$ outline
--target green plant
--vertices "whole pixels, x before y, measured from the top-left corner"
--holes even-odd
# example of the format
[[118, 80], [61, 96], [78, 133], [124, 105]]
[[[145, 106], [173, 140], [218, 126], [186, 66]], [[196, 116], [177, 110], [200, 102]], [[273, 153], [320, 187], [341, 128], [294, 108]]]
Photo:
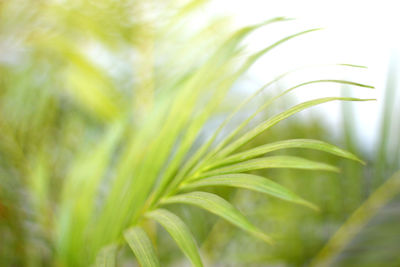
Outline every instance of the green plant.
[[[159, 266], [153, 243], [155, 236], [152, 224], [156, 222], [165, 228], [194, 266], [201, 266], [202, 262], [196, 243], [185, 223], [167, 207], [172, 204], [185, 204], [199, 207], [220, 217], [268, 243], [273, 243], [273, 239], [255, 226], [228, 201], [206, 188], [222, 186], [234, 187], [257, 191], [294, 203], [317, 209], [313, 204], [268, 178], [246, 173], [255, 170], [272, 168], [318, 170], [337, 172], [337, 168], [328, 164], [292, 156], [263, 156], [273, 151], [290, 148], [304, 148], [324, 151], [344, 158], [360, 161], [356, 156], [337, 147], [320, 141], [299, 139], [276, 142], [238, 152], [247, 143], [281, 121], [307, 108], [333, 101], [363, 101], [368, 99], [333, 97], [318, 99], [296, 105], [261, 122], [255, 119], [278, 99], [298, 88], [310, 84], [331, 82], [369, 88], [372, 86], [341, 80], [319, 80], [306, 82], [288, 89], [263, 103], [244, 120], [239, 122], [235, 116], [266, 88], [287, 74], [281, 76], [262, 87], [226, 116], [221, 110], [233, 85], [260, 57], [284, 42], [315, 30], [307, 30], [284, 38], [249, 56], [243, 56], [242, 40], [258, 28], [287, 19], [278, 17], [260, 24], [243, 28], [226, 37], [216, 39], [210, 44], [197, 40], [210, 34], [209, 25], [192, 37], [182, 49], [157, 60], [159, 53], [172, 50], [159, 44], [170, 43], [169, 37], [181, 32], [174, 28], [196, 7], [198, 1], [191, 2], [171, 15], [165, 16], [169, 23], [159, 27], [156, 22], [146, 17], [147, 6], [128, 1], [117, 4], [112, 1], [80, 1], [72, 6], [44, 1], [30, 13], [31, 4], [20, 8], [15, 0], [1, 6], [7, 24], [14, 26], [13, 34], [19, 33], [18, 37], [24, 48], [21, 68], [12, 64], [2, 66], [1, 121], [0, 127], [5, 136], [1, 143], [1, 175], [5, 177], [0, 199], [7, 211], [2, 216], [18, 248], [22, 250], [23, 259], [4, 259], [5, 263], [30, 265], [87, 266], [95, 262], [100, 266], [113, 266], [119, 246], [128, 243], [142, 266]], [[135, 57], [134, 61], [126, 63], [117, 74], [113, 74], [108, 64], [101, 63], [102, 57], [125, 56], [124, 52]], [[225, 115], [218, 127], [208, 126], [220, 114]], [[90, 56], [90, 51], [98, 46], [103, 56]], [[202, 56], [191, 64], [184, 62], [189, 56]], [[129, 64], [133, 64], [133, 76], [129, 69]], [[13, 188], [18, 188], [18, 193], [13, 194]], [[27, 222], [35, 226], [26, 226]]]

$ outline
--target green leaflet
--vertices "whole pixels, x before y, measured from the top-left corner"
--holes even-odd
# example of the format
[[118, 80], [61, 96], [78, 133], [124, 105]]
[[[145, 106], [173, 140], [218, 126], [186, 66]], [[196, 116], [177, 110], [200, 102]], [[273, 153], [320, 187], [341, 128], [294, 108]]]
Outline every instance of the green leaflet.
[[124, 238], [128, 243], [135, 255], [138, 261], [142, 266], [147, 267], [160, 266], [159, 262], [157, 257], [153, 246], [149, 238], [145, 232], [141, 227], [134, 227], [129, 229], [124, 232]]
[[318, 150], [333, 154], [341, 157], [357, 161], [364, 164], [365, 163], [353, 154], [338, 147], [322, 141], [307, 139], [293, 139], [289, 140], [280, 141], [264, 145], [239, 153], [233, 155], [227, 158], [221, 160], [210, 166], [209, 169], [215, 167], [237, 162], [257, 157], [264, 154], [274, 151], [283, 149], [294, 148], [304, 148]]
[[164, 209], [158, 209], [146, 214], [146, 218], [147, 217], [156, 221], [164, 227], [169, 233], [183, 252], [190, 260], [193, 266], [199, 267], [203, 266], [199, 253], [197, 245], [190, 231], [186, 225], [179, 217], [172, 213]]
[[375, 99], [364, 99], [345, 97], [327, 97], [325, 98], [321, 98], [301, 103], [271, 118], [260, 124], [256, 127], [243, 135], [238, 139], [219, 152], [218, 155], [220, 157], [227, 155], [231, 153], [264, 131], [290, 116], [310, 107], [329, 102], [337, 100], [348, 101], [369, 101]]
[[[261, 23], [241, 28], [231, 35], [231, 37], [226, 40], [223, 44], [217, 51], [216, 55], [223, 55], [228, 56], [232, 53], [238, 48], [238, 44], [246, 37], [251, 33], [261, 27], [270, 24], [278, 22], [286, 21], [291, 20], [290, 18], [280, 17], [276, 17]], [[249, 62], [246, 64], [248, 66], [252, 64]], [[222, 58], [225, 59], [226, 61], [226, 58]], [[253, 62], [255, 61], [254, 59]]]
[[101, 250], [97, 256], [96, 261], [96, 267], [115, 267], [116, 265], [116, 256], [118, 247], [114, 244], [107, 246]]
[[202, 172], [201, 177], [205, 177], [219, 175], [223, 174], [245, 172], [259, 169], [276, 168], [289, 168], [298, 169], [321, 170], [338, 172], [337, 168], [328, 164], [317, 162], [302, 158], [298, 157], [290, 156], [271, 156], [269, 157], [254, 159], [223, 167], [203, 173]]
[[316, 29], [311, 29], [293, 34], [283, 38], [269, 46], [257, 52], [249, 57], [244, 65], [242, 70], [243, 72], [249, 69], [251, 65], [261, 57], [274, 48], [296, 37], [312, 32], [320, 30], [322, 30], [318, 28], [314, 28]]
[[200, 187], [215, 186], [226, 186], [242, 188], [260, 192], [266, 194], [274, 196], [281, 199], [300, 204], [317, 210], [318, 208], [313, 204], [303, 199], [284, 187], [264, 177], [248, 174], [228, 174], [226, 175], [222, 175], [209, 177], [202, 179], [200, 179], [185, 185], [181, 188], [186, 189], [195, 189]]
[[272, 239], [268, 236], [263, 233], [248, 221], [245, 216], [240, 213], [237, 209], [224, 199], [216, 195], [211, 193], [201, 192], [196, 191], [190, 193], [177, 195], [167, 198], [162, 201], [162, 204], [166, 204], [179, 203], [192, 205], [197, 206], [217, 215], [223, 218], [231, 223], [236, 226], [246, 231], [263, 240], [268, 243], [272, 243]]

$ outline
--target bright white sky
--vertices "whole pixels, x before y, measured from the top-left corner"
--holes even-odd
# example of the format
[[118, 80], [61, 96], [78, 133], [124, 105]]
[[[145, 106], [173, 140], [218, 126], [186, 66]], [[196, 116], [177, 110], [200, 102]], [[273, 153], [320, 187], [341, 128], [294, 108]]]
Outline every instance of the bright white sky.
[[[369, 98], [377, 98], [378, 102], [359, 103], [353, 104], [356, 111], [356, 125], [361, 142], [371, 152], [379, 124], [378, 120], [390, 57], [396, 57], [399, 63], [400, 39], [399, 29], [400, 19], [398, 13], [400, 9], [400, 1], [338, 0], [334, 1], [314, 0], [277, 0], [273, 1], [255, 0], [214, 0], [213, 9], [218, 14], [225, 15], [232, 14], [234, 18], [234, 23], [239, 27], [260, 22], [273, 17], [283, 16], [297, 19], [269, 26], [257, 33], [248, 40], [250, 51], [257, 50], [281, 38], [296, 32], [312, 28], [324, 28], [324, 30], [305, 35], [284, 45], [262, 59], [252, 68], [249, 74], [250, 78], [260, 84], [269, 80], [273, 77], [295, 67], [317, 63], [347, 63], [368, 66], [368, 70], [332, 67], [318, 68], [292, 77], [284, 83], [291, 84], [311, 79], [327, 78], [346, 79], [372, 85], [376, 87], [375, 91], [360, 88], [355, 88], [351, 90], [353, 96]], [[323, 96], [340, 95], [339, 86], [323, 86], [319, 85], [300, 90], [296, 95], [300, 101]], [[333, 129], [340, 127], [340, 113], [339, 104], [333, 103], [320, 108], [314, 108], [311, 112], [322, 112], [328, 118]]]

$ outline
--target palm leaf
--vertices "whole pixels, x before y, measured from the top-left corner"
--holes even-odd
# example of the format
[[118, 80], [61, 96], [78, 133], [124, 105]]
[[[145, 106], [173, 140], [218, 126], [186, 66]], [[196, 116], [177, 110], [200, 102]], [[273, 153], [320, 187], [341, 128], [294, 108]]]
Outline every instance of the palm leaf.
[[233, 163], [238, 162], [257, 157], [264, 154], [275, 151], [283, 149], [296, 148], [304, 148], [309, 149], [318, 150], [329, 153], [345, 158], [364, 163], [364, 162], [350, 152], [346, 151], [328, 143], [316, 140], [304, 139], [294, 139], [288, 140], [280, 141], [263, 145], [243, 152], [234, 154], [222, 160], [216, 162], [209, 167], [211, 169], [220, 166], [227, 165]]
[[146, 218], [147, 217], [156, 221], [162, 225], [170, 234], [180, 248], [184, 253], [190, 260], [193, 266], [203, 266], [200, 256], [198, 252], [198, 248], [194, 239], [185, 223], [178, 217], [172, 213], [164, 209], [159, 209], [146, 214]]
[[231, 173], [244, 172], [261, 169], [274, 168], [290, 168], [297, 169], [318, 170], [322, 170], [329, 171], [338, 172], [337, 168], [328, 164], [313, 161], [298, 157], [288, 156], [271, 156], [269, 157], [261, 158], [250, 160], [245, 161], [235, 164], [209, 171], [203, 173], [200, 177], [205, 177], [224, 174]]
[[263, 233], [249, 222], [244, 215], [243, 215], [235, 208], [228, 202], [222, 198], [214, 194], [205, 192], [196, 191], [190, 193], [178, 195], [166, 198], [161, 203], [166, 204], [178, 203], [187, 204], [197, 206], [208, 211], [217, 215], [223, 218], [241, 229], [250, 233], [256, 237], [261, 239], [268, 243], [272, 243], [272, 239], [268, 236]]
[[297, 203], [314, 209], [318, 209], [315, 205], [303, 199], [292, 192], [286, 188], [278, 184], [267, 178], [255, 175], [247, 174], [224, 174], [226, 175], [213, 176], [201, 179], [183, 184], [181, 188], [184, 190], [191, 190], [200, 188], [204, 187], [219, 186], [226, 186], [233, 187], [242, 188], [263, 193], [269, 195], [291, 202]]
[[139, 262], [142, 266], [156, 267], [160, 265], [153, 246], [149, 238], [143, 229], [139, 227], [134, 227], [125, 231], [124, 234], [125, 239], [131, 248], [137, 258]]

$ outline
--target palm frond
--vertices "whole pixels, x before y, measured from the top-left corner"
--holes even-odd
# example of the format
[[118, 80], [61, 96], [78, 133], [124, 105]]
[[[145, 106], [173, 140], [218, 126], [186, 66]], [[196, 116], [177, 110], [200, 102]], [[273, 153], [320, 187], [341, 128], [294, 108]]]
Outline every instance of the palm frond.
[[[148, 221], [156, 221], [165, 229], [194, 266], [202, 266], [201, 254], [188, 226], [168, 207], [172, 204], [195, 206], [224, 219], [232, 224], [269, 244], [273, 243], [272, 237], [261, 230], [227, 200], [215, 193], [207, 192], [205, 188], [223, 186], [251, 190], [316, 209], [317, 207], [280, 184], [266, 178], [247, 173], [255, 170], [272, 168], [314, 170], [338, 172], [338, 168], [329, 164], [293, 156], [262, 156], [270, 152], [290, 148], [304, 148], [323, 151], [337, 156], [361, 162], [355, 155], [327, 143], [313, 140], [285, 140], [237, 152], [246, 144], [278, 123], [308, 108], [334, 101], [367, 101], [372, 100], [346, 97], [330, 97], [312, 100], [294, 106], [251, 127], [250, 122], [277, 100], [296, 89], [311, 84], [335, 83], [367, 88], [371, 86], [345, 80], [313, 80], [296, 85], [267, 100], [241, 122], [237, 123], [232, 119], [264, 90], [290, 73], [285, 73], [263, 86], [232, 110], [216, 128], [209, 124], [219, 115], [231, 89], [257, 60], [283, 43], [319, 29], [302, 31], [283, 38], [248, 56], [243, 55], [245, 38], [262, 27], [290, 20], [281, 16], [220, 36], [216, 34], [211, 44], [205, 40], [214, 25], [207, 25], [198, 32], [201, 37], [182, 38], [188, 41], [178, 48], [172, 37], [181, 33], [186, 36], [180, 25], [203, 1], [189, 1], [181, 8], [165, 15], [157, 9], [151, 10], [167, 22], [161, 26], [148, 17], [146, 4], [135, 1], [82, 1], [70, 5], [61, 1], [44, 2], [35, 7], [30, 3], [21, 8], [17, 8], [18, 0], [0, 4], [5, 17], [4, 23], [14, 23], [24, 55], [15, 65], [0, 68], [2, 76], [12, 78], [1, 80], [4, 90], [0, 94], [0, 128], [5, 137], [0, 143], [0, 157], [7, 159], [0, 166], [0, 175], [19, 188], [35, 200], [32, 205], [37, 213], [33, 216], [15, 211], [16, 216], [25, 216], [41, 229], [47, 229], [43, 239], [50, 244], [45, 263], [63, 266], [88, 266], [95, 263], [99, 266], [115, 266], [118, 245], [129, 245], [141, 266], [161, 266], [151, 236], [145, 227]], [[231, 133], [225, 133], [229, 122], [236, 125]], [[21, 18], [31, 13], [25, 20], [17, 21], [8, 12]], [[18, 195], [19, 202], [25, 201], [24, 194]], [[159, 1], [162, 12], [166, 4]], [[361, 67], [355, 65], [341, 64], [346, 67]]]

